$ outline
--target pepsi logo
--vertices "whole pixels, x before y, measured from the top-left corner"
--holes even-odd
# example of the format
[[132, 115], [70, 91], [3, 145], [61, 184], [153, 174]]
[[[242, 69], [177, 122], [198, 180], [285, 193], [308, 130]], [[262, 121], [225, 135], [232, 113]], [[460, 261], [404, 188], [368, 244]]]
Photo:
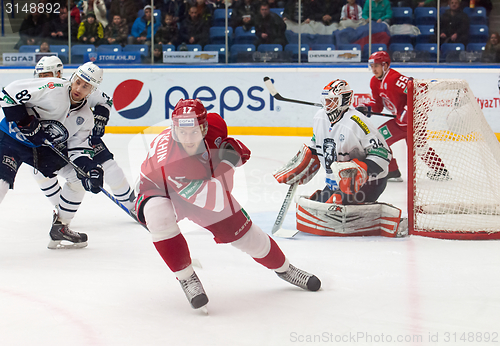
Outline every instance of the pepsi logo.
[[126, 119], [137, 119], [143, 117], [150, 110], [152, 103], [152, 95], [150, 90], [144, 86], [144, 83], [138, 80], [131, 79], [124, 81], [117, 86], [113, 94], [113, 104], [117, 112]]

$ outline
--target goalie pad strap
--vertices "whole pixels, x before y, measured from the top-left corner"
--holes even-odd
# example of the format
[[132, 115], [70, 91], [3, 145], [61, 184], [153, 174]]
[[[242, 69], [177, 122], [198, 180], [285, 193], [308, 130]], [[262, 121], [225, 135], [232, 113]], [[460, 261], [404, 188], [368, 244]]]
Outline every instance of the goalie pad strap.
[[301, 150], [287, 163], [282, 167], [275, 171], [273, 175], [278, 182], [291, 185], [297, 182], [299, 184], [305, 184], [313, 178], [319, 169], [320, 165], [320, 162], [318, 158], [306, 144], [303, 144]]
[[388, 237], [396, 237], [401, 217], [401, 210], [398, 208], [389, 204], [375, 202], [356, 205], [344, 205], [324, 203], [313, 201], [304, 196], [300, 196], [297, 201], [296, 217], [297, 221], [297, 230], [308, 233], [325, 236], [365, 236], [380, 235]]

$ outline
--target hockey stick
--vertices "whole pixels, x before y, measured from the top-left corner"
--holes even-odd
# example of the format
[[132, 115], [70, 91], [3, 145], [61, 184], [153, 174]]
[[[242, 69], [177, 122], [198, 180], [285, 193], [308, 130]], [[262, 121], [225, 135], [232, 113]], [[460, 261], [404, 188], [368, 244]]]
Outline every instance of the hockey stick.
[[[276, 99], [281, 101], [301, 104], [314, 106], [319, 107], [323, 107], [323, 105], [319, 103], [315, 103], [311, 102], [298, 100], [287, 98], [285, 98], [279, 94], [272, 81], [268, 76], [264, 77], [264, 82], [271, 95]], [[368, 117], [372, 115], [384, 116], [394, 118], [396, 118], [396, 116], [392, 114], [390, 114], [368, 111], [370, 112], [360, 112], [362, 113], [368, 116]]]
[[293, 99], [285, 98], [279, 94], [270, 78], [266, 76], [265, 78], [264, 76], [264, 82], [271, 95], [276, 99], [281, 101], [295, 103], [314, 106], [321, 107], [322, 107], [322, 104], [305, 101], [302, 101]]
[[[47, 140], [45, 140], [45, 144], [51, 148], [57, 155], [61, 157], [64, 161], [72, 166], [78, 174], [88, 177], [88, 175], [82, 168], [78, 166], [70, 159], [60, 151], [51, 143]], [[147, 228], [144, 224], [140, 223], [136, 215], [133, 213], [112, 195], [101, 186], [100, 188], [103, 193], [123, 210], [131, 217], [142, 226], [147, 229]]]
[[295, 236], [298, 232], [298, 230], [289, 230], [281, 228], [282, 225], [294, 196], [296, 191], [299, 184], [294, 182], [289, 188], [281, 208], [279, 212], [276, 220], [272, 229], [272, 235], [278, 237], [291, 238]]

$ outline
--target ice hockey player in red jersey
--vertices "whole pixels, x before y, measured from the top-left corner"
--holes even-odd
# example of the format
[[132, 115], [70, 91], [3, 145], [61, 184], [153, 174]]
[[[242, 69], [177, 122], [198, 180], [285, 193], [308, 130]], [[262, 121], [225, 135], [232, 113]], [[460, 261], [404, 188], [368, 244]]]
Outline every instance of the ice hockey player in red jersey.
[[[369, 64], [374, 75], [371, 80], [370, 85], [372, 93], [372, 101], [356, 108], [369, 116], [371, 111], [378, 112], [382, 112], [385, 106], [396, 118], [389, 120], [380, 126], [379, 129], [389, 146], [403, 139], [407, 139], [407, 86], [409, 78], [390, 68], [391, 61], [388, 53], [384, 51], [379, 51], [372, 54], [369, 59]], [[422, 150], [421, 156], [424, 161], [431, 169], [427, 174], [430, 179], [437, 180], [449, 180], [449, 174], [440, 158], [432, 148], [427, 145]], [[388, 181], [394, 181], [399, 182], [403, 181], [394, 156], [390, 163], [389, 168]]]
[[254, 224], [248, 215], [231, 195], [234, 169], [248, 161], [251, 151], [240, 141], [227, 136], [227, 127], [225, 122], [217, 113], [208, 113], [199, 99], [181, 99], [177, 104], [172, 114], [172, 127], [165, 130], [151, 143], [148, 156], [142, 165], [136, 207], [139, 220], [145, 223], [151, 233], [154, 244], [161, 257], [176, 276], [193, 308], [200, 308], [208, 304], [208, 298], [198, 277], [193, 269], [189, 248], [176, 221], [186, 218], [203, 227], [212, 233], [216, 243], [228, 243], [247, 253], [260, 264], [275, 271], [279, 277], [306, 290], [317, 291], [322, 283], [318, 278], [291, 265], [275, 241]]

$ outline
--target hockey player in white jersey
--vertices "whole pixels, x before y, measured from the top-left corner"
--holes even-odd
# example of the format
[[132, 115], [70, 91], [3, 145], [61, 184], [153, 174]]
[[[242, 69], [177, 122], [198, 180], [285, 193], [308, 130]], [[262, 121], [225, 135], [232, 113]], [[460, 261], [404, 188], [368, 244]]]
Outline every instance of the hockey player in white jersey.
[[[353, 92], [346, 81], [337, 79], [331, 82], [323, 89], [321, 100], [324, 107], [316, 113], [313, 120], [313, 136], [309, 146], [304, 145], [301, 151], [287, 164], [275, 172], [274, 177], [281, 183], [291, 184], [296, 183], [303, 184], [311, 180], [317, 170], [319, 160], [326, 173], [325, 189], [316, 191], [312, 196], [299, 198], [297, 213], [297, 230], [322, 235], [382, 235], [395, 236], [401, 211], [394, 207], [379, 203], [375, 203], [386, 187], [387, 182], [388, 166], [393, 155], [382, 135], [366, 116], [351, 107], [353, 99]], [[391, 232], [379, 225], [382, 217], [392, 217]]]
[[[69, 188], [72, 192], [70, 196], [84, 194], [85, 190], [98, 193], [103, 183], [103, 170], [90, 158], [93, 151], [89, 140], [93, 125], [93, 115], [87, 104], [87, 97], [96, 90], [102, 80], [102, 70], [90, 62], [79, 67], [70, 80], [64, 80], [57, 78], [31, 79], [14, 82], [5, 87], [2, 91], [0, 105], [0, 154], [3, 159], [0, 168], [0, 203], [9, 189], [14, 187], [14, 182], [18, 169], [25, 162], [48, 177], [66, 165], [49, 147], [43, 145], [48, 141], [68, 155], [73, 162], [87, 172], [87, 176], [80, 176], [71, 168], [64, 168], [60, 171], [68, 170], [62, 175], [67, 178]], [[63, 240], [69, 241], [71, 247], [83, 247], [87, 245], [87, 234], [74, 232], [55, 214], [51, 230], [49, 248], [59, 248]]]
[[[100, 165], [104, 171], [104, 182], [109, 185], [116, 199], [123, 204], [130, 210], [134, 210], [135, 195], [128, 182], [123, 171], [118, 165], [114, 159], [113, 155], [108, 149], [102, 140], [112, 104], [111, 98], [103, 91], [97, 89], [94, 93], [90, 94], [87, 100], [87, 104], [92, 110], [94, 114], [94, 126], [91, 137], [91, 143], [94, 150], [94, 154], [93, 161]], [[80, 205], [81, 201], [72, 200], [71, 206], [64, 202], [66, 198], [60, 199], [61, 188], [58, 182], [57, 176], [47, 177], [39, 172], [34, 172], [35, 178], [41, 189], [52, 204], [58, 207], [59, 210], [65, 210], [67, 214], [65, 218], [66, 223], [69, 223], [76, 213]], [[41, 78], [52, 77], [62, 78], [63, 72], [63, 65], [61, 61], [58, 57], [53, 56], [41, 58], [35, 68], [35, 77]]]

